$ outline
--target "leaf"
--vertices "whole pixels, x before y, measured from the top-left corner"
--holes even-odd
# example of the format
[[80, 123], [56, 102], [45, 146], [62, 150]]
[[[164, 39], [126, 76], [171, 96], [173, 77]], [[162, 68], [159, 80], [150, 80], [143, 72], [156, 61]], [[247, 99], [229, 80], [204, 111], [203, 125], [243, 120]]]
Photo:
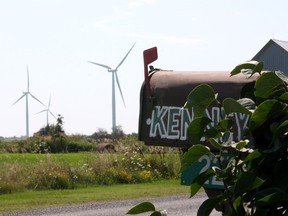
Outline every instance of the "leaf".
[[255, 84], [255, 92], [254, 92], [257, 102], [260, 103], [268, 99], [273, 99], [271, 98], [279, 97], [284, 93], [286, 92], [285, 88], [283, 88], [285, 85], [282, 79], [279, 78], [276, 74], [272, 72], [268, 72], [261, 75], [258, 79]]
[[251, 114], [251, 112], [246, 108], [234, 99], [230, 98], [227, 98], [223, 100], [223, 107], [226, 114], [228, 115], [235, 112], [246, 114]]
[[230, 130], [233, 125], [233, 120], [229, 118], [228, 118], [221, 120], [218, 124], [218, 125], [222, 132], [229, 130]]
[[255, 189], [261, 186], [265, 181], [258, 177], [254, 173], [250, 172], [244, 172], [243, 174], [242, 172], [236, 182], [234, 191], [235, 195], [241, 195], [241, 194]]
[[217, 127], [211, 127], [213, 128], [206, 129], [204, 133], [204, 137], [206, 137], [206, 139], [213, 138], [217, 138], [221, 137], [221, 130], [222, 132], [221, 128]]
[[262, 70], [264, 66], [264, 63], [262, 62], [257, 62], [259, 63], [255, 65], [257, 66], [255, 66], [251, 75], [252, 77], [253, 74], [259, 72], [257, 73], [261, 73]]
[[230, 76], [231, 76], [241, 73], [242, 70], [248, 69], [252, 70], [258, 62], [256, 61], [246, 61], [246, 62], [239, 64], [230, 72]]
[[210, 149], [207, 147], [201, 144], [197, 144], [189, 148], [187, 152], [184, 153], [183, 158], [183, 159], [180, 172], [182, 172], [196, 162], [204, 155], [206, 155], [210, 153]]
[[276, 132], [275, 132], [273, 137], [273, 141], [275, 141], [275, 139], [279, 138], [279, 137], [284, 135], [284, 134], [288, 132], [288, 120], [285, 120], [281, 125], [277, 127]]
[[212, 169], [217, 177], [217, 178], [222, 179], [226, 177], [227, 177], [227, 175], [223, 170], [216, 166], [212, 166]]
[[280, 96], [279, 99], [283, 101], [288, 101], [288, 92], [286, 92]]
[[193, 197], [200, 189], [207, 180], [211, 177], [215, 175], [214, 171], [210, 169], [208, 170], [204, 172], [203, 172], [196, 177], [193, 181], [190, 187], [190, 197]]
[[260, 162], [263, 158], [265, 155], [257, 149], [247, 155], [245, 159], [244, 158], [244, 163], [248, 164], [246, 169], [248, 170], [257, 168]]
[[259, 192], [258, 191], [257, 197], [258, 195], [258, 199], [255, 204], [257, 205], [255, 206], [270, 206], [274, 204], [275, 203], [283, 201], [288, 201], [288, 195], [283, 191], [278, 188], [268, 188], [263, 190]]
[[224, 147], [228, 147], [231, 146], [231, 145], [233, 141], [233, 133], [229, 131], [227, 131], [223, 134], [222, 139], [222, 144]]
[[233, 124], [233, 120], [231, 118], [227, 118], [218, 122], [218, 124], [210, 128], [211, 125], [210, 125], [203, 129], [204, 131], [203, 137], [204, 137], [209, 140], [211, 138], [217, 139], [222, 137], [223, 132], [230, 131], [228, 130], [232, 129]]
[[197, 117], [199, 118], [195, 118], [189, 125], [187, 130], [187, 134], [192, 144], [196, 144], [200, 143], [200, 141], [204, 134], [206, 126], [213, 121], [207, 117]]
[[208, 199], [203, 202], [199, 208], [197, 214], [197, 216], [206, 216], [210, 215], [213, 210], [215, 207], [223, 202], [223, 197], [224, 196], [221, 195], [211, 198]]
[[233, 205], [233, 206], [238, 215], [245, 215], [245, 210], [243, 206], [243, 203], [242, 198], [243, 197], [239, 196], [234, 200]]
[[215, 140], [217, 139], [211, 138], [210, 137], [209, 141], [213, 147], [214, 147], [218, 150], [222, 150], [224, 146], [223, 146], [219, 143]]
[[263, 150], [263, 153], [267, 154], [267, 155], [272, 153], [276, 153], [277, 151], [281, 150], [282, 144], [279, 142], [275, 142], [271, 144], [268, 149]]
[[281, 71], [275, 71], [275, 74], [282, 80], [287, 84], [288, 84], [288, 77]]
[[132, 214], [130, 215], [138, 214], [146, 212], [155, 211], [155, 206], [150, 202], [143, 202], [135, 206], [126, 213], [128, 214]]
[[245, 84], [244, 85], [242, 88], [240, 94], [242, 99], [243, 98], [250, 98], [254, 99], [254, 91], [255, 81], [251, 81], [253, 82], [249, 82]]
[[159, 211], [155, 211], [149, 216], [166, 216], [167, 214], [163, 212]]
[[270, 99], [272, 100], [267, 100], [260, 104], [253, 113], [250, 120], [250, 125], [249, 127], [251, 131], [252, 131], [259, 127], [266, 121], [270, 118], [275, 115], [277, 115], [281, 112], [282, 112], [285, 107], [286, 106], [282, 103], [274, 99]]
[[236, 144], [236, 148], [239, 152], [240, 151], [246, 146], [247, 146], [248, 142], [245, 141], [241, 141]]
[[185, 108], [193, 108], [193, 111], [196, 117], [197, 117], [201, 116], [211, 103], [216, 100], [215, 97], [215, 93], [212, 87], [206, 84], [202, 84], [197, 86], [188, 94], [187, 101], [185, 104]]
[[241, 72], [246, 74], [247, 75], [251, 76], [255, 73], [257, 72], [261, 72], [263, 68], [264, 64], [263, 62], [260, 62], [252, 60], [251, 61], [247, 61], [238, 65], [231, 71], [230, 76], [232, 76], [241, 73]]
[[288, 183], [287, 166], [287, 160], [281, 160], [274, 166], [273, 175], [274, 176], [276, 181], [274, 186], [282, 190], [287, 191], [288, 187], [287, 181]]

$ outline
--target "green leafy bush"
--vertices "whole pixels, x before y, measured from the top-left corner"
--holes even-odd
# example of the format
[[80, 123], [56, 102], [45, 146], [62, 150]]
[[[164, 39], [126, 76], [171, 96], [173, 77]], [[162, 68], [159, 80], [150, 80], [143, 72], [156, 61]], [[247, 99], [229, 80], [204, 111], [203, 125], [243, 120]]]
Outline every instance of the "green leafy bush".
[[[204, 84], [198, 86], [192, 90], [188, 97], [184, 107], [193, 109], [195, 119], [190, 123], [187, 133], [193, 146], [183, 155], [182, 172], [197, 162], [203, 155], [218, 161], [217, 165], [209, 168], [198, 175], [191, 185], [191, 198], [195, 195], [209, 178], [215, 177], [224, 182], [224, 189], [212, 197], [203, 202], [198, 211], [200, 216], [210, 215], [213, 209], [222, 204], [224, 204], [223, 215], [288, 215], [288, 209], [288, 136], [288, 91], [287, 86], [288, 78], [279, 72], [262, 71], [264, 65], [263, 62], [251, 61], [238, 65], [231, 73], [231, 77], [242, 72], [249, 78], [255, 74], [260, 75], [256, 82], [249, 83], [243, 87], [241, 94], [243, 98], [237, 101], [231, 98], [227, 98], [222, 101], [217, 100], [217, 94], [211, 86]], [[233, 119], [228, 116], [232, 113], [237, 113], [241, 115], [250, 115], [243, 139], [237, 142], [233, 141]], [[151, 215], [166, 215], [166, 212], [157, 211], [152, 203], [144, 202], [130, 209], [127, 214], [140, 214], [144, 212], [152, 212]], [[222, 116], [218, 123], [213, 124], [211, 120], [205, 116], [204, 112], [214, 101], [223, 109]], [[203, 137], [210, 147], [203, 145]]]
[[[191, 196], [194, 196], [207, 179], [214, 177], [223, 181], [224, 185], [223, 191], [216, 196], [208, 199], [201, 205], [198, 211], [198, 215], [209, 215], [211, 212], [219, 203], [225, 206], [224, 215], [288, 215], [288, 174], [287, 170], [288, 164], [288, 97], [287, 84], [288, 78], [278, 71], [274, 72], [266, 71], [262, 71], [263, 66], [262, 62], [251, 61], [238, 65], [231, 73], [232, 76], [242, 73], [250, 77], [254, 74], [259, 74], [259, 77], [254, 84], [244, 88], [244, 95], [250, 95], [250, 98], [245, 98], [237, 101], [228, 97], [222, 101], [218, 101], [212, 88], [207, 85], [199, 85], [189, 94], [185, 107], [193, 107], [196, 118], [191, 123], [188, 128], [188, 133], [193, 146], [184, 155], [184, 162], [181, 169], [184, 170], [196, 162], [204, 155], [209, 155], [218, 160], [218, 165], [212, 167], [199, 175], [191, 184]], [[245, 129], [245, 135], [244, 139], [236, 142], [232, 139], [232, 130], [233, 120], [229, 117], [229, 113], [249, 114], [250, 118]], [[204, 111], [215, 100], [222, 108], [224, 112], [222, 118], [218, 124], [212, 125], [211, 120], [203, 115]], [[209, 148], [201, 144], [200, 139], [203, 138], [213, 147], [213, 151]], [[222, 156], [228, 153], [229, 157]], [[205, 96], [210, 94], [210, 98]]]

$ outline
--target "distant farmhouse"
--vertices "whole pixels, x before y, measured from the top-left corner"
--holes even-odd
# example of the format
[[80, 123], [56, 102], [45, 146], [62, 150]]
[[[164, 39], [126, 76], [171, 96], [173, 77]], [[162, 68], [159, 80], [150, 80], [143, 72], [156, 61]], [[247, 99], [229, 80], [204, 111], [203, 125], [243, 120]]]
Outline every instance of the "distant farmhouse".
[[272, 39], [268, 41], [268, 42], [251, 60], [262, 61], [264, 62], [264, 70], [276, 71], [279, 70], [283, 72], [287, 77], [288, 75], [288, 41], [284, 41]]

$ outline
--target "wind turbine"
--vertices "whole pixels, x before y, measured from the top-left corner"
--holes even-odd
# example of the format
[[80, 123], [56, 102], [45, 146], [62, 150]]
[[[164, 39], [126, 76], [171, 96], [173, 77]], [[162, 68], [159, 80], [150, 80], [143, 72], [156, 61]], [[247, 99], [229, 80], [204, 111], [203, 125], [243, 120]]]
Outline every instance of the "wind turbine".
[[43, 103], [32, 94], [30, 93], [29, 86], [29, 76], [28, 65], [27, 68], [27, 91], [25, 92], [23, 92], [23, 94], [17, 101], [12, 104], [12, 106], [14, 105], [24, 97], [26, 97], [26, 136], [28, 139], [29, 135], [29, 114], [28, 97], [29, 95], [34, 99], [46, 107]]
[[116, 126], [116, 109], [115, 92], [115, 78], [119, 91], [121, 95], [124, 106], [125, 106], [125, 102], [124, 99], [120, 85], [117, 73], [118, 68], [122, 65], [125, 60], [135, 45], [136, 44], [135, 42], [128, 52], [120, 62], [116, 68], [114, 69], [113, 69], [109, 66], [102, 64], [90, 61], [87, 62], [94, 64], [95, 64], [102, 67], [107, 68], [105, 69], [109, 70], [107, 71], [112, 73], [112, 131], [115, 132]]
[[55, 115], [50, 111], [51, 96], [51, 95], [50, 93], [49, 102], [47, 108], [35, 114], [43, 113], [41, 112], [46, 112], [46, 123], [47, 121], [46, 125], [49, 125], [49, 113], [56, 119]]

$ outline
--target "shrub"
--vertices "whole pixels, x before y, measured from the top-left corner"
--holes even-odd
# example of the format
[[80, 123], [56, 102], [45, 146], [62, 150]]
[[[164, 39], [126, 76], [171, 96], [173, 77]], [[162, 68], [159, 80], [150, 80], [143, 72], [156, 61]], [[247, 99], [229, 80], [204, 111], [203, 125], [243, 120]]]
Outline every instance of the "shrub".
[[[221, 193], [217, 196], [211, 197], [202, 204], [198, 210], [198, 214], [203, 215], [208, 215], [217, 204], [221, 203], [225, 205], [225, 214], [230, 215], [286, 215], [288, 212], [288, 175], [287, 171], [288, 161], [288, 139], [287, 135], [288, 127], [288, 95], [287, 84], [288, 78], [279, 72], [262, 72], [263, 64], [262, 62], [251, 61], [237, 66], [230, 74], [233, 75], [243, 72], [250, 76], [255, 73], [259, 73], [259, 77], [252, 88], [253, 97], [242, 99], [238, 101], [231, 99], [224, 99], [223, 102], [217, 101], [222, 107], [225, 113], [224, 118], [216, 125], [208, 130], [206, 126], [209, 124], [209, 120], [201, 114], [191, 122], [188, 128], [188, 133], [192, 137], [191, 141], [193, 145], [184, 156], [184, 162], [182, 170], [194, 163], [203, 155], [207, 154], [218, 159], [218, 165], [214, 166], [202, 173], [192, 182], [191, 189], [191, 196], [194, 196], [207, 179], [214, 176], [223, 181], [224, 185], [223, 193]], [[233, 112], [251, 115], [246, 130], [246, 139], [236, 142], [231, 139], [232, 133], [231, 129], [232, 121], [226, 117]], [[215, 98], [206, 103], [190, 104], [189, 101], [193, 101], [194, 97], [201, 98], [201, 88], [207, 88], [207, 86], [202, 85], [196, 87], [198, 94], [194, 94], [190, 93], [186, 105], [194, 108], [201, 104], [207, 104], [202, 109], [206, 109], [212, 101], [218, 100]], [[200, 137], [205, 137], [208, 142], [219, 151], [213, 152], [207, 147], [200, 144]], [[230, 157], [221, 157], [225, 153], [229, 153]], [[211, 94], [214, 94], [212, 87]]]
[[41, 165], [34, 169], [34, 172], [29, 179], [30, 179], [29, 188], [38, 189], [65, 189], [72, 188], [72, 186], [68, 168], [59, 164], [52, 162], [47, 161], [49, 162], [45, 163], [38, 164]]
[[84, 152], [94, 151], [96, 147], [93, 143], [90, 142], [86, 139], [81, 136], [71, 136], [66, 138], [67, 152]]
[[[242, 94], [247, 98], [237, 100], [227, 98], [220, 102], [211, 86], [204, 84], [198, 86], [192, 90], [187, 99], [185, 108], [192, 108], [196, 117], [190, 124], [187, 133], [193, 146], [183, 155], [182, 171], [194, 164], [203, 156], [207, 155], [217, 161], [216, 165], [207, 169], [194, 179], [191, 185], [191, 197], [195, 195], [208, 179], [215, 177], [223, 181], [224, 188], [219, 194], [204, 201], [198, 210], [198, 215], [208, 215], [220, 204], [225, 204], [224, 215], [288, 215], [288, 174], [287, 170], [288, 162], [288, 78], [278, 71], [274, 72], [262, 71], [264, 65], [263, 62], [251, 61], [239, 65], [231, 72], [232, 76], [243, 72], [250, 77], [255, 73], [259, 73], [259, 77], [255, 83], [244, 86]], [[236, 143], [232, 138], [232, 130], [233, 120], [228, 117], [230, 113], [249, 114], [250, 118], [248, 122], [244, 139]], [[212, 124], [210, 119], [204, 116], [204, 111], [215, 101], [223, 109], [223, 116], [218, 123]], [[153, 203], [143, 202], [129, 210], [127, 214], [136, 214], [151, 211], [153, 215], [167, 215], [155, 210]], [[203, 145], [203, 138], [213, 147], [213, 151], [208, 147]]]

